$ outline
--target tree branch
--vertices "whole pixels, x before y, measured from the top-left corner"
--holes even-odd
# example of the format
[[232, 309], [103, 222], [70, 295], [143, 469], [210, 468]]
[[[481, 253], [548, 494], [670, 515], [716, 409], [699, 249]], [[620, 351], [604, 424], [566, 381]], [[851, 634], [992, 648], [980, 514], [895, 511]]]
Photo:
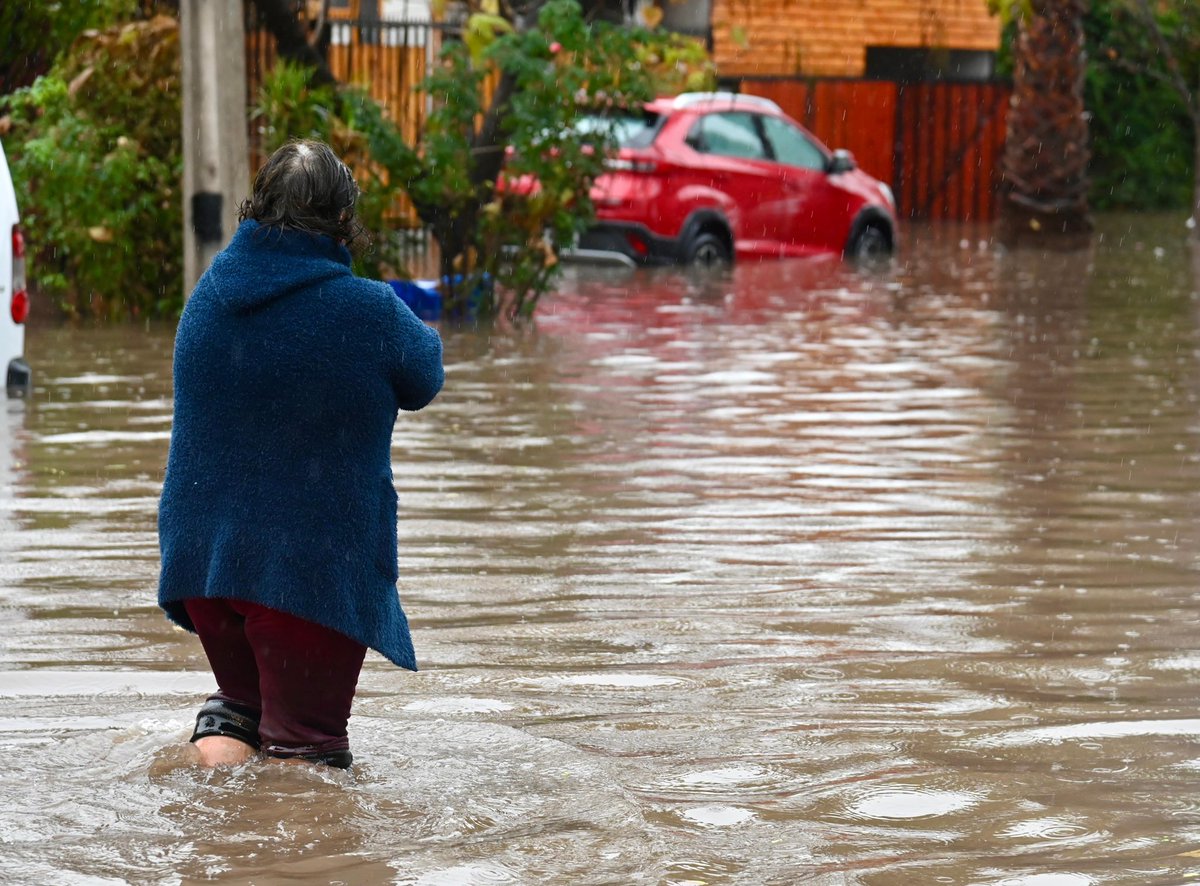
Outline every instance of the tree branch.
[[1100, 61], [1103, 63], [1110, 65], [1136, 77], [1146, 77], [1172, 87], [1173, 91], [1178, 89], [1170, 73], [1150, 65], [1129, 60], [1123, 56]]
[[317, 20], [313, 29], [310, 45], [319, 52], [323, 40], [323, 36], [327, 23], [330, 0], [322, 0]]
[[1183, 75], [1178, 59], [1160, 26], [1149, 4], [1149, 0], [1133, 0], [1135, 13], [1149, 31], [1156, 48], [1166, 67], [1168, 81], [1183, 100], [1193, 120], [1200, 120], [1200, 96], [1193, 92]]
[[477, 158], [471, 171], [471, 180], [476, 184], [493, 183], [497, 180], [503, 165], [505, 153], [503, 149], [506, 143], [506, 118], [509, 112], [509, 104], [516, 87], [516, 76], [508, 72], [503, 72], [481, 125], [472, 140], [472, 153]]
[[250, 0], [259, 13], [262, 21], [275, 38], [280, 56], [313, 69], [312, 83], [317, 86], [334, 85], [338, 82], [330, 70], [324, 57], [310, 44], [289, 3], [284, 0]]

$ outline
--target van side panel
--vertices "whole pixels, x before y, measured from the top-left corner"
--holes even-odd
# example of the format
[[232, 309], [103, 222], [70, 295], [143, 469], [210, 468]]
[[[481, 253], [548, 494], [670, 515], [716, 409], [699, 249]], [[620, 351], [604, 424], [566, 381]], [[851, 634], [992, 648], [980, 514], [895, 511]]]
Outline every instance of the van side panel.
[[24, 356], [24, 326], [13, 322], [11, 307], [12, 295], [12, 229], [19, 221], [18, 208], [15, 190], [2, 144], [0, 144], [0, 372], [7, 376], [9, 365]]

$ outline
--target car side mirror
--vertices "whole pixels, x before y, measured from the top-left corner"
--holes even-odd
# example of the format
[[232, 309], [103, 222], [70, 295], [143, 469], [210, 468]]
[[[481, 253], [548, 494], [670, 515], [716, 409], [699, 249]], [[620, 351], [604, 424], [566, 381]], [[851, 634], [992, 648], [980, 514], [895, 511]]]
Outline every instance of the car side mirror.
[[855, 159], [852, 153], [845, 149], [836, 149], [833, 153], [827, 165], [827, 172], [830, 174], [838, 174], [853, 171], [857, 166]]

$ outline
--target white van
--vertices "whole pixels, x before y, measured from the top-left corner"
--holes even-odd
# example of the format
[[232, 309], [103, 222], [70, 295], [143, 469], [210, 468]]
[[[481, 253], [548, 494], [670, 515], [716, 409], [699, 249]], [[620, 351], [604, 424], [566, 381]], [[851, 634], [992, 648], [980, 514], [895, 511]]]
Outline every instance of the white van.
[[31, 389], [32, 376], [30, 368], [24, 357], [24, 324], [29, 312], [29, 300], [25, 277], [25, 245], [19, 226], [19, 215], [14, 187], [3, 148], [0, 143], [0, 368], [5, 370], [8, 396], [27, 395]]

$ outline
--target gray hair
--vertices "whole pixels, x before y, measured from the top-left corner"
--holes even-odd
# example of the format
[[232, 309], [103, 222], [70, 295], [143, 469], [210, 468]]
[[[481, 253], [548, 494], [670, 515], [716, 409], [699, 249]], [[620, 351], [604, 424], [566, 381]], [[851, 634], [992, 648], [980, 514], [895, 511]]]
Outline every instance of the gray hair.
[[340, 243], [360, 245], [368, 238], [354, 215], [359, 189], [351, 171], [326, 143], [314, 140], [293, 140], [282, 146], [271, 154], [256, 175], [251, 196], [239, 206], [239, 221], [253, 219], [263, 226], [326, 235]]

